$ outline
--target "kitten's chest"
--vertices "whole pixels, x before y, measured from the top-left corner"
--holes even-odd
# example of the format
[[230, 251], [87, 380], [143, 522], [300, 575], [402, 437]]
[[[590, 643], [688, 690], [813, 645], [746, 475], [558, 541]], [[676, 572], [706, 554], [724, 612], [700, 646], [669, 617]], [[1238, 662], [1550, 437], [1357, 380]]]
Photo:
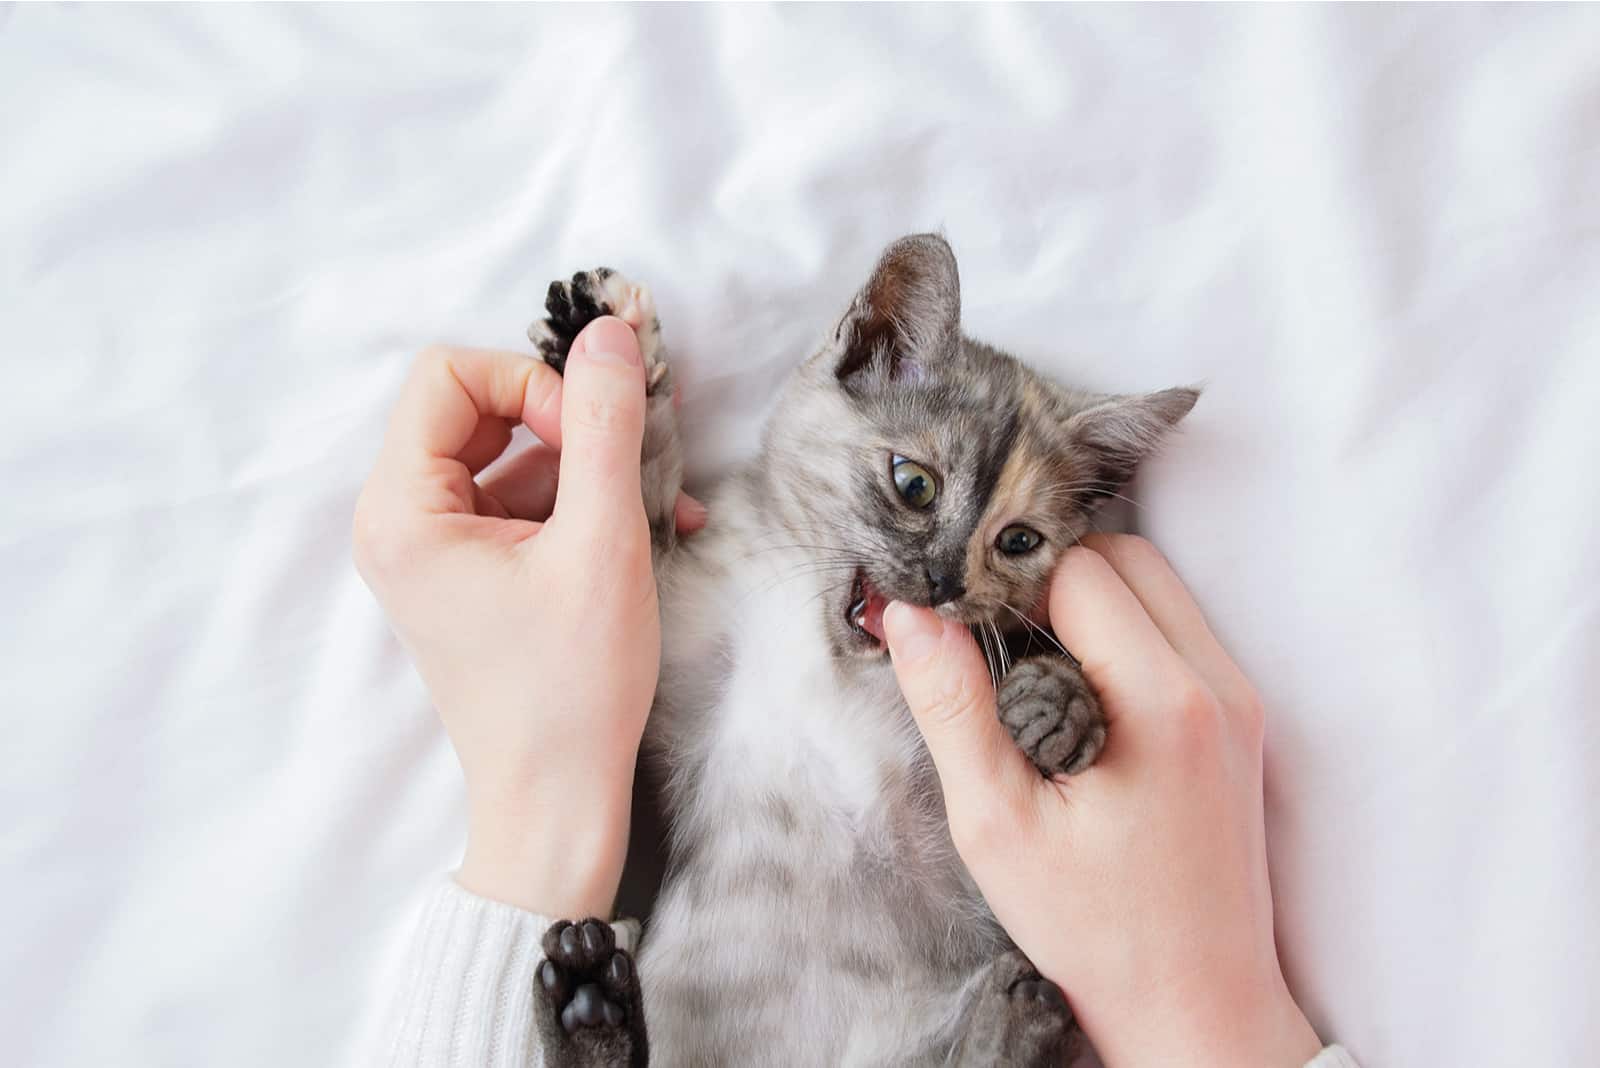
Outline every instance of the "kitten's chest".
[[893, 810], [909, 792], [913, 797], [928, 760], [887, 663], [837, 663], [819, 635], [815, 604], [807, 604], [804, 588], [779, 588], [751, 592], [733, 617], [729, 640], [729, 675], [710, 721], [707, 780], [743, 795], [786, 793], [864, 831], [897, 822]]
[[[935, 772], [886, 661], [837, 663], [818, 635], [815, 598], [800, 589], [775, 585], [748, 593], [730, 617], [728, 677], [706, 725], [699, 774], [687, 806], [675, 816], [694, 844], [689, 876], [706, 895], [773, 913], [765, 923], [804, 930], [824, 919], [838, 927], [841, 909], [852, 908], [881, 929], [859, 941], [879, 944], [889, 959], [891, 943], [928, 944], [933, 930], [948, 930], [953, 913], [974, 909], [976, 895], [951, 845]], [[964, 928], [984, 926], [976, 915]]]

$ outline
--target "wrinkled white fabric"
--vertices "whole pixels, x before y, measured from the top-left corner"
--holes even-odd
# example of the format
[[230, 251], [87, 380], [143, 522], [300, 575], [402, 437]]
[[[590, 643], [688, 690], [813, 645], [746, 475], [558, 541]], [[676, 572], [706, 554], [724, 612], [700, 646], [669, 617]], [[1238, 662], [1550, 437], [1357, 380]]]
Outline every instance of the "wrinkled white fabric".
[[774, 387], [848, 297], [883, 243], [904, 232], [941, 226], [961, 256], [967, 329], [1079, 384], [1112, 391], [1206, 383], [1185, 433], [1133, 488], [1136, 524], [1166, 550], [1269, 703], [1270, 840], [1283, 957], [1313, 1022], [1368, 1065], [1577, 1064], [1599, 1047], [1600, 931], [1593, 900], [1600, 878], [1600, 538], [1600, 10], [1590, 7], [1361, 8], [89, 8], [19, 5], [0, 9], [0, 476], [0, 677], [9, 729], [0, 753], [7, 1060], [26, 1065], [324, 1064], [365, 1048], [428, 880], [457, 861], [463, 834], [459, 771], [417, 681], [347, 559], [349, 510], [412, 352], [432, 339], [518, 348], [550, 277], [605, 263], [652, 282], [681, 374], [691, 470], [701, 481], [748, 453]]

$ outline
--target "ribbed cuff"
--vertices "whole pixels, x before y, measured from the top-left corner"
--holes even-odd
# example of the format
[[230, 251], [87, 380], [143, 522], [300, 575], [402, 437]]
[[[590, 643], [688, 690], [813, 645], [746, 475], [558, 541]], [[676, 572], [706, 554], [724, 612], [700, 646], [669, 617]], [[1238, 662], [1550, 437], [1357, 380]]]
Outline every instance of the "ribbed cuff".
[[[376, 1062], [392, 1068], [524, 1068], [543, 1064], [532, 1014], [532, 987], [536, 967], [543, 958], [540, 939], [554, 920], [472, 894], [450, 879], [428, 894], [421, 921], [406, 958], [404, 979], [391, 1008], [388, 1029], [379, 1048], [388, 1052]], [[638, 929], [632, 922], [614, 924], [619, 946], [632, 950]]]
[[1359, 1068], [1356, 1061], [1341, 1045], [1330, 1045], [1325, 1048], [1304, 1067], [1307, 1068]]

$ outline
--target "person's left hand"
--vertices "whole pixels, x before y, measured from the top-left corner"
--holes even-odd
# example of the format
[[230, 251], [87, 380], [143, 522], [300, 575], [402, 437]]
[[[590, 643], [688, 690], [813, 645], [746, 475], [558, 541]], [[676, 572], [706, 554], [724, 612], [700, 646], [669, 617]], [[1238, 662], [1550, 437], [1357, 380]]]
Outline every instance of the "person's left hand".
[[[469, 845], [458, 879], [468, 890], [549, 916], [608, 916], [625, 856], [633, 769], [659, 665], [659, 619], [639, 477], [646, 386], [633, 330], [615, 317], [593, 322], [574, 342], [563, 378], [537, 359], [510, 353], [442, 347], [426, 350], [416, 361], [391, 420], [380, 457], [357, 503], [353, 537], [356, 566], [379, 599], [432, 695], [464, 770], [470, 813]], [[544, 442], [511, 459], [485, 480], [476, 477], [503, 453], [519, 420]], [[677, 512], [680, 530], [704, 525], [704, 508], [682, 497]]]

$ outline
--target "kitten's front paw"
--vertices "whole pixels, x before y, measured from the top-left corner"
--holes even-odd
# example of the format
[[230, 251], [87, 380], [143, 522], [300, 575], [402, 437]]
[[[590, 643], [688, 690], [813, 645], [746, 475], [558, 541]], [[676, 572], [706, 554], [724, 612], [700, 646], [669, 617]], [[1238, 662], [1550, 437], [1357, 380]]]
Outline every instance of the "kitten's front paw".
[[559, 1064], [592, 1067], [645, 1065], [648, 1059], [639, 982], [631, 954], [617, 947], [611, 925], [594, 918], [576, 924], [558, 920], [549, 928], [541, 941], [546, 957], [536, 970], [535, 996], [539, 1023], [548, 1050], [560, 1052]]
[[645, 372], [647, 403], [645, 428], [641, 451], [641, 485], [653, 544], [664, 551], [675, 543], [675, 508], [683, 477], [681, 444], [678, 437], [672, 379], [653, 300], [649, 289], [606, 267], [574, 274], [570, 281], [552, 281], [545, 302], [548, 315], [529, 326], [528, 335], [547, 364], [562, 373], [572, 345], [578, 334], [595, 319], [609, 314], [619, 317], [634, 330], [639, 346]]
[[1075, 774], [1091, 766], [1103, 747], [1106, 736], [1106, 722], [1097, 699], [1080, 670], [1068, 660], [1048, 655], [1023, 659], [1003, 678], [998, 697], [1000, 718], [1016, 741], [1044, 775]]
[[649, 287], [631, 281], [611, 268], [602, 267], [572, 275], [571, 281], [557, 280], [550, 284], [545, 303], [547, 317], [537, 320], [528, 328], [528, 336], [548, 364], [562, 372], [573, 340], [594, 319], [608, 315], [616, 316], [633, 328], [638, 339], [646, 371], [647, 393], [653, 394], [662, 387], [668, 370], [660, 333], [660, 324]]

